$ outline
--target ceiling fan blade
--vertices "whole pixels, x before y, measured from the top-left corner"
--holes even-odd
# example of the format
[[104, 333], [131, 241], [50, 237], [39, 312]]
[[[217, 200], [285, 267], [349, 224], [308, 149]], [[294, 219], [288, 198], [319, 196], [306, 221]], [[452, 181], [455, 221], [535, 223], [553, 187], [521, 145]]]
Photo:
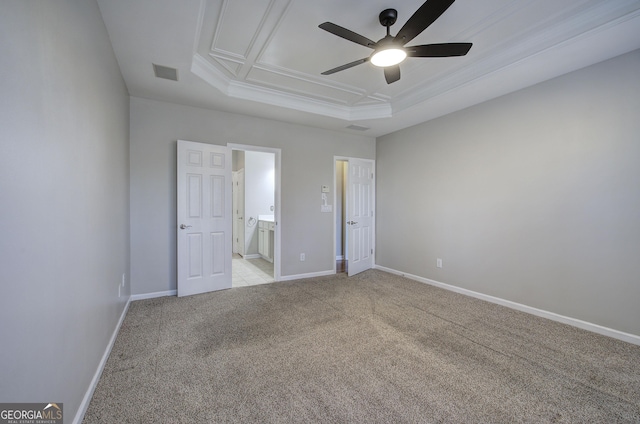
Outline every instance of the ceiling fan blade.
[[365, 58], [334, 68], [324, 72], [322, 72], [322, 75], [328, 75], [341, 71], [345, 70], [363, 63], [367, 62], [370, 58]]
[[472, 46], [472, 43], [443, 43], [439, 44], [433, 44], [413, 46], [404, 47], [409, 57], [443, 57], [462, 56], [466, 55]]
[[399, 80], [400, 78], [400, 69], [399, 65], [393, 65], [395, 66], [386, 67], [384, 68], [384, 72], [385, 78], [388, 84], [390, 84]]
[[409, 19], [400, 30], [394, 39], [397, 40], [403, 45], [409, 42], [423, 31], [442, 15], [454, 2], [456, 0], [427, 0]]
[[319, 29], [320, 28], [331, 33], [340, 37], [361, 45], [371, 48], [375, 48], [377, 43], [367, 38], [352, 31], [337, 25], [330, 22], [326, 22], [319, 25]]

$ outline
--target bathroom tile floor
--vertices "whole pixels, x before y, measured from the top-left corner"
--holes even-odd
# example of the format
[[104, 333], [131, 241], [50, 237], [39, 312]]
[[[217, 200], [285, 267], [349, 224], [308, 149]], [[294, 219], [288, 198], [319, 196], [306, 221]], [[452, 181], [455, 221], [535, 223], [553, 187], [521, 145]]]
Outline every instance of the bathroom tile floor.
[[261, 258], [255, 259], [245, 259], [237, 254], [233, 254], [232, 261], [232, 287], [241, 287], [269, 283], [274, 282], [273, 273], [273, 264]]

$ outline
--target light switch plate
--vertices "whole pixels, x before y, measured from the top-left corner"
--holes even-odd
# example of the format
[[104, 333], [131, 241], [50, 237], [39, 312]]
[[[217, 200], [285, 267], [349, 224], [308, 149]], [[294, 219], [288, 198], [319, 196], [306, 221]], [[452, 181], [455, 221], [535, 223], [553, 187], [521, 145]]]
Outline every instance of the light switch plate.
[[322, 185], [321, 188], [322, 193], [328, 193], [329, 191], [329, 186], [327, 185]]

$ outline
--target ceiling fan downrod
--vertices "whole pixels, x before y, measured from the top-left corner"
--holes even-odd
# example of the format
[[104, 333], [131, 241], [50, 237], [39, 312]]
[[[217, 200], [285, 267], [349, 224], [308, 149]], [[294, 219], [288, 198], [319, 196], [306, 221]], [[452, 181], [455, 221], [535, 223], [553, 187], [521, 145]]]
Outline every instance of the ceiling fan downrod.
[[386, 27], [387, 33], [387, 37], [390, 36], [390, 27], [396, 22], [397, 18], [397, 10], [393, 9], [384, 9], [379, 15], [379, 21], [381, 25]]

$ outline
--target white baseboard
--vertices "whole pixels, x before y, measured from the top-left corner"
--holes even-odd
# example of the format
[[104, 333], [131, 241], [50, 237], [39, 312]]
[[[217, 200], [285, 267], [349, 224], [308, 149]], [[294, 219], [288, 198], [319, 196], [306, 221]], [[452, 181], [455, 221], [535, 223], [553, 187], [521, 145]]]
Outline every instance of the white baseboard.
[[279, 280], [280, 281], [289, 281], [293, 280], [311, 278], [331, 275], [335, 275], [336, 274], [335, 270], [330, 270], [326, 271], [323, 271], [311, 273], [293, 275], [281, 276]]
[[85, 394], [74, 418], [72, 422], [75, 424], [81, 424], [83, 420], [93, 395], [101, 376], [120, 329], [123, 321], [127, 313], [131, 300], [131, 295], [126, 303], [121, 315], [104, 352], [93, 378]]
[[156, 292], [140, 294], [131, 295], [131, 296], [130, 300], [133, 301], [149, 299], [161, 297], [172, 296], [176, 296], [177, 294], [177, 290], [167, 290], [169, 291]]
[[258, 259], [262, 257], [260, 254], [247, 254], [243, 256], [243, 259]]
[[343, 260], [345, 259], [344, 256], [345, 255], [337, 255], [336, 258], [336, 260]]
[[588, 322], [554, 313], [500, 298], [488, 295], [429, 279], [407, 273], [375, 264], [374, 268], [397, 275], [403, 276], [410, 279], [427, 284], [497, 304], [534, 315], [549, 319], [610, 337], [640, 346], [640, 336], [620, 331]]

